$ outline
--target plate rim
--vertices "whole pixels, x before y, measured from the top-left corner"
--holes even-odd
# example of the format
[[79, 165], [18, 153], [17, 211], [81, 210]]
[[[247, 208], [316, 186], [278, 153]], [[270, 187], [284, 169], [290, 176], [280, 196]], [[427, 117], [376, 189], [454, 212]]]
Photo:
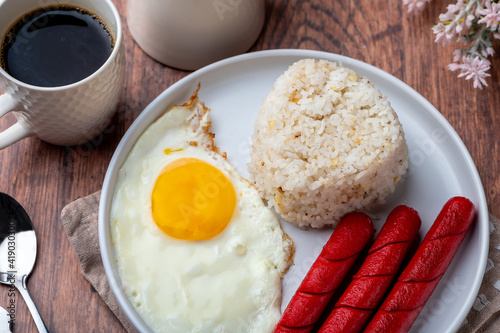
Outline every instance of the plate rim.
[[462, 312], [450, 324], [450, 332], [456, 332], [462, 324], [470, 310], [477, 296], [485, 272], [489, 249], [489, 216], [485, 192], [476, 166], [466, 146], [456, 131], [446, 119], [429, 101], [403, 81], [389, 73], [368, 63], [352, 58], [331, 52], [301, 49], [273, 49], [246, 53], [218, 61], [195, 71], [182, 78], [167, 88], [145, 107], [124, 134], [114, 152], [105, 175], [99, 201], [98, 220], [98, 230], [100, 251], [106, 276], [112, 291], [122, 310], [135, 328], [142, 332], [151, 331], [131, 305], [127, 297], [122, 291], [120, 283], [111, 259], [111, 250], [112, 242], [107, 240], [110, 234], [108, 219], [110, 202], [113, 189], [110, 184], [114, 174], [119, 168], [119, 161], [128, 145], [132, 147], [135, 142], [132, 138], [138, 133], [141, 127], [147, 128], [154, 120], [150, 122], [146, 121], [150, 115], [160, 105], [172, 94], [194, 79], [212, 71], [231, 65], [258, 59], [274, 57], [304, 57], [329, 59], [333, 57], [347, 67], [351, 64], [363, 68], [390, 83], [397, 85], [421, 104], [447, 132], [465, 160], [474, 185], [479, 195], [479, 204], [476, 208], [476, 214], [485, 222], [475, 221], [480, 224], [479, 229], [480, 251], [479, 268], [474, 278], [471, 296], [464, 304]]

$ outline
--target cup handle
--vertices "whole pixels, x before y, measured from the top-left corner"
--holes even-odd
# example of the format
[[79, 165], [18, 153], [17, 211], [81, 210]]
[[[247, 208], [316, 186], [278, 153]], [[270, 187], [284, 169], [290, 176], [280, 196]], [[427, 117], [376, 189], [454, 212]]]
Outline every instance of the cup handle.
[[[13, 144], [22, 139], [34, 134], [28, 126], [22, 119], [18, 119], [16, 123], [2, 132], [0, 132], [0, 150], [5, 148]], [[7, 94], [2, 94], [4, 95], [0, 95], [0, 118], [6, 114], [11, 111], [15, 110], [20, 104], [11, 96]]]

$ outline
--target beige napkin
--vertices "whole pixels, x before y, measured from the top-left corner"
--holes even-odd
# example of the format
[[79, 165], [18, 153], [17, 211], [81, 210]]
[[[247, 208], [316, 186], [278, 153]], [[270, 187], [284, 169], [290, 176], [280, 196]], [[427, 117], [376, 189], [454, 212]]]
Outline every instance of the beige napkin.
[[[123, 325], [128, 332], [135, 332], [135, 330], [120, 309], [107, 281], [100, 254], [98, 238], [98, 211], [100, 192], [95, 193], [72, 202], [63, 209], [61, 216], [64, 228], [81, 264], [83, 276], [89, 281]], [[500, 220], [490, 215], [490, 246], [488, 263], [481, 288], [471, 310], [458, 333], [500, 333]]]
[[125, 328], [129, 332], [137, 332], [121, 310], [115, 297], [109, 286], [105, 273], [100, 253], [98, 234], [98, 211], [100, 195], [100, 191], [93, 194], [75, 201], [69, 204], [62, 210], [61, 217], [64, 229], [76, 253], [81, 266], [83, 276], [88, 280]]
[[500, 220], [490, 214], [490, 239], [488, 259], [485, 274], [478, 294], [472, 308], [458, 332], [459, 333], [479, 332], [484, 333], [496, 333], [500, 332]]

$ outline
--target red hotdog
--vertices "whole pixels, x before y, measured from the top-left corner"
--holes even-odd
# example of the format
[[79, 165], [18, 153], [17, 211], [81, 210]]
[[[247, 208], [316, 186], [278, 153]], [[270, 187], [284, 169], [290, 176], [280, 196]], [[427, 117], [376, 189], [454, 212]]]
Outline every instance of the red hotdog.
[[471, 201], [462, 197], [454, 197], [445, 204], [441, 211], [414, 255], [398, 279], [395, 285], [367, 327], [364, 332], [381, 332], [385, 333], [396, 332], [407, 332], [411, 327], [451, 262], [473, 221], [475, 213], [475, 207]]
[[361, 332], [392, 283], [408, 251], [416, 237], [422, 222], [416, 210], [409, 207], [402, 205], [392, 210], [376, 239], [362, 265], [326, 320], [318, 333], [351, 332]]
[[367, 244], [373, 235], [374, 231], [373, 225], [369, 217], [365, 214], [356, 212], [348, 214], [343, 218], [334, 231], [318, 257], [308, 272], [286, 309], [280, 321], [275, 328], [273, 332], [310, 332], [334, 293], [356, 260], [360, 253]]

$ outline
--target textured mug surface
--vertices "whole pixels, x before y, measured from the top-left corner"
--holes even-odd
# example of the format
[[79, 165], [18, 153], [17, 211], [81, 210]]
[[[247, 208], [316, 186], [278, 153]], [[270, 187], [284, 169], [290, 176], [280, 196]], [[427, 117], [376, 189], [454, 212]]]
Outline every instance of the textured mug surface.
[[190, 70], [197, 69], [216, 61], [245, 52], [252, 46], [260, 34], [264, 24], [265, 14], [265, 0], [127, 0], [127, 24], [134, 39], [143, 50], [154, 59], [169, 66], [181, 69]]
[[[0, 133], [0, 149], [4, 148], [22, 138], [33, 135], [44, 141], [54, 144], [68, 146], [80, 144], [92, 139], [105, 129], [109, 124], [114, 113], [120, 97], [124, 81], [125, 63], [125, 54], [122, 29], [119, 14], [112, 2], [108, 0], [69, 0], [64, 3], [82, 7], [98, 15], [106, 24], [113, 35], [115, 42], [114, 49], [105, 63], [95, 72], [86, 78], [75, 83], [59, 87], [40, 87], [27, 84], [12, 77], [0, 67], [0, 105], [0, 117], [11, 110], [17, 118], [17, 123], [10, 128]], [[8, 28], [27, 12], [40, 8], [38, 0], [21, 1], [17, 0], [5, 0], [0, 6], [0, 35], [4, 36]], [[43, 1], [43, 7], [62, 3], [56, 0]]]

